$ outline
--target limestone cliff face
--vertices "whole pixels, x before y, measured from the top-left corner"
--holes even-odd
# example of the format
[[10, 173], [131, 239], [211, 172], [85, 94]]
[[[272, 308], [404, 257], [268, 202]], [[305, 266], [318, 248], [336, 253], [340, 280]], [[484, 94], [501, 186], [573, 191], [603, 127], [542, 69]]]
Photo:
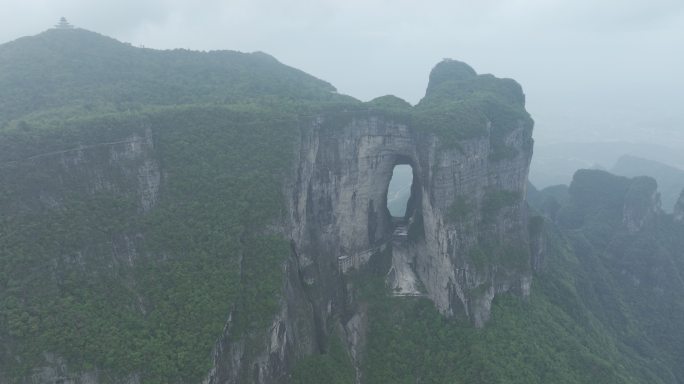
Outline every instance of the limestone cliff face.
[[649, 177], [638, 177], [633, 179], [625, 196], [625, 201], [623, 209], [623, 223], [627, 229], [631, 234], [638, 232], [645, 226], [654, 222], [656, 215], [661, 211], [660, 195], [657, 190], [657, 184], [655, 180]]
[[[490, 136], [468, 140], [462, 144], [462, 150], [452, 150], [440, 152], [437, 139], [432, 142], [423, 158], [428, 163], [423, 167], [427, 172], [422, 201], [422, 216], [424, 241], [417, 241], [414, 246], [417, 273], [426, 290], [427, 295], [444, 314], [453, 315], [463, 311], [478, 326], [482, 326], [488, 320], [491, 301], [496, 293], [514, 290], [527, 294], [529, 287], [529, 256], [525, 250], [528, 239], [526, 222], [527, 216], [524, 199], [529, 161], [531, 157], [529, 146], [531, 131], [524, 126], [515, 127], [505, 139], [507, 145], [517, 149], [517, 156], [505, 161], [493, 161]], [[505, 265], [498, 261], [499, 246], [510, 247], [510, 253], [518, 246], [523, 254], [513, 256], [522, 258], [522, 267]], [[485, 254], [487, 260], [476, 260]], [[498, 199], [507, 200], [500, 204]], [[461, 212], [452, 212], [463, 208]]]
[[[366, 112], [348, 114], [343, 118], [321, 115], [312, 124], [303, 127], [296, 176], [288, 190], [290, 201], [289, 229], [303, 280], [315, 295], [315, 308], [341, 307], [341, 261], [349, 259], [356, 268], [362, 268], [375, 251], [391, 246], [395, 225], [386, 207], [387, 189], [395, 164], [409, 164], [413, 168], [414, 182], [405, 221], [408, 227], [407, 256], [395, 257], [393, 268], [415, 274], [404, 278], [415, 279], [422, 288], [420, 292], [397, 292], [423, 295], [431, 299], [442, 313], [449, 316], [463, 314], [480, 327], [488, 320], [491, 301], [497, 293], [512, 291], [528, 294], [531, 274], [526, 206], [524, 202], [530, 158], [532, 154], [531, 123], [522, 119], [509, 121], [509, 126], [495, 128], [504, 134], [494, 132], [491, 121], [487, 121], [483, 134], [459, 141], [457, 145], [449, 147], [442, 142], [439, 135], [416, 129], [415, 125]], [[503, 144], [508, 154], [504, 159], [496, 155]], [[458, 62], [446, 65], [458, 69], [465, 67]], [[462, 128], [455, 121], [451, 129], [457, 131]], [[399, 287], [396, 281], [389, 281], [390, 286]], [[467, 77], [479, 78], [468, 72]]]
[[[445, 315], [465, 317], [481, 328], [489, 320], [492, 301], [497, 294], [513, 291], [525, 296], [529, 294], [532, 270], [525, 198], [528, 172], [532, 151], [531, 120], [511, 119], [504, 125], [487, 119], [479, 133], [447, 145], [437, 133], [426, 130], [417, 120], [396, 118], [367, 109], [321, 114], [302, 125], [294, 169], [285, 190], [288, 208], [284, 226], [285, 235], [291, 239], [293, 254], [286, 267], [285, 292], [281, 312], [274, 321], [262, 355], [248, 362], [240, 352], [215, 357], [217, 366], [231, 365], [233, 371], [258, 372], [256, 382], [278, 382], [283, 370], [290, 368], [294, 357], [324, 351], [329, 333], [339, 331], [345, 335], [350, 354], [357, 368], [357, 382], [363, 382], [359, 366], [362, 359], [367, 318], [362, 305], [355, 299], [353, 285], [346, 275], [352, 270], [365, 268], [384, 251], [392, 250], [392, 264], [387, 273], [387, 283], [396, 295], [425, 296]], [[392, 218], [387, 208], [387, 190], [394, 167], [399, 164], [410, 164], [415, 175], [405, 218]], [[451, 75], [482, 81], [469, 67], [457, 62], [447, 65], [463, 71]], [[213, 373], [208, 382], [238, 382], [225, 368], [225, 375]], [[463, 128], [456, 119], [449, 128], [458, 132]], [[513, 97], [525, 100], [516, 83]], [[499, 81], [486, 76], [485, 81]], [[227, 348], [239, 349], [237, 343]]]
[[675, 206], [674, 213], [674, 217], [675, 221], [680, 222], [684, 222], [684, 190], [680, 195], [679, 199]]
[[[519, 150], [515, 158], [493, 162], [490, 138], [486, 136], [463, 141], [458, 149], [442, 149], [438, 138], [433, 135], [419, 135], [409, 126], [374, 116], [358, 116], [340, 129], [330, 130], [323, 116], [303, 131], [297, 179], [292, 189], [291, 233], [304, 281], [320, 296], [317, 304], [323, 307], [335, 304], [335, 288], [341, 279], [338, 264], [340, 258], [359, 257], [354, 263], [362, 267], [368, 260], [368, 250], [379, 250], [390, 242], [393, 228], [391, 217], [386, 209], [386, 195], [393, 168], [396, 164], [410, 164], [414, 171], [414, 182], [407, 220], [411, 236], [408, 248], [413, 272], [424, 288], [424, 294], [446, 315], [465, 314], [481, 327], [489, 317], [489, 306], [496, 293], [517, 290], [524, 293], [529, 289], [530, 277], [527, 254], [522, 255], [522, 268], [499, 265], [494, 262], [497, 245], [502, 244], [524, 247], [528, 242], [524, 197], [530, 156], [529, 146], [531, 130], [522, 125], [515, 127], [506, 139], [508, 145]], [[462, 216], [456, 218], [451, 212], [464, 203]], [[473, 260], [473, 253], [488, 260]], [[505, 205], [493, 200], [506, 199]]]
[[42, 178], [39, 188], [24, 182], [15, 182], [18, 188], [24, 188], [20, 191], [21, 200], [9, 207], [13, 211], [20, 211], [30, 209], [56, 208], [63, 204], [65, 190], [84, 195], [90, 195], [105, 192], [129, 195], [137, 204], [137, 209], [141, 214], [150, 211], [157, 202], [162, 175], [161, 170], [155, 155], [151, 128], [144, 128], [126, 137], [120, 137], [115, 140], [75, 146], [69, 149], [42, 153], [24, 159], [3, 164], [5, 166], [29, 169], [37, 168], [43, 170], [45, 174], [53, 176]]

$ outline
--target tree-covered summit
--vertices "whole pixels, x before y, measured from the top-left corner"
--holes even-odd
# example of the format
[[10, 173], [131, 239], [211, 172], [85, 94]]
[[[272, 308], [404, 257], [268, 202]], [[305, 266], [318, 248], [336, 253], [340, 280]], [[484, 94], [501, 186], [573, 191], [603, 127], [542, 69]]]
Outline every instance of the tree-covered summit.
[[111, 108], [126, 109], [141, 105], [167, 105], [209, 103], [233, 103], [252, 99], [317, 100], [328, 100], [340, 98], [332, 85], [281, 63], [265, 53], [244, 53], [233, 51], [218, 51], [200, 52], [181, 49], [161, 50], [139, 48], [87, 30], [75, 29], [51, 29], [37, 35], [18, 39], [0, 46], [0, 117], [0, 124], [39, 111], [74, 106], [84, 106], [90, 110]]
[[432, 69], [425, 97], [419, 102], [415, 109], [417, 125], [421, 130], [439, 135], [447, 145], [456, 146], [459, 140], [481, 137], [490, 137], [494, 158], [502, 160], [514, 157], [516, 153], [505, 145], [505, 138], [512, 130], [520, 125], [524, 126], [531, 136], [533, 121], [525, 108], [525, 97], [520, 85], [512, 79], [498, 78], [490, 74], [477, 74], [473, 68], [463, 62], [445, 58]]
[[492, 98], [515, 107], [524, 107], [525, 97], [521, 87], [514, 79], [497, 78], [489, 74], [477, 74], [474, 69], [467, 64], [453, 59], [444, 59], [433, 68], [430, 74], [425, 98], [421, 100], [421, 104], [462, 101], [474, 98]]

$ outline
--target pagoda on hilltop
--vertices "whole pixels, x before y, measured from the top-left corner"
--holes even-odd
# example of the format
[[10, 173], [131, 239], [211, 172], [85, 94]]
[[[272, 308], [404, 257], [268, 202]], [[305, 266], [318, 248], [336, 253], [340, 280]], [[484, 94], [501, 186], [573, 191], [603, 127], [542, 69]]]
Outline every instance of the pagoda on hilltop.
[[54, 28], [59, 29], [72, 29], [75, 27], [69, 23], [66, 19], [65, 17], [61, 17], [59, 21], [54, 27]]

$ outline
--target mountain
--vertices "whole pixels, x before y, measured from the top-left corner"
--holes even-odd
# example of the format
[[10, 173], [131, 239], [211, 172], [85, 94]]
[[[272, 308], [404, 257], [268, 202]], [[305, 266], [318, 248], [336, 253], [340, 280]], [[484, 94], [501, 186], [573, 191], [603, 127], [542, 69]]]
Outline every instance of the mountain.
[[574, 173], [579, 169], [599, 169], [608, 170], [623, 156], [638, 157], [655, 161], [684, 170], [684, 151], [680, 148], [654, 144], [614, 141], [612, 142], [565, 142], [539, 145], [535, 146], [535, 155], [532, 162], [530, 173], [530, 179], [535, 186], [542, 188], [553, 185], [564, 184], [569, 184]]
[[[619, 369], [623, 372], [640, 371], [640, 382], [654, 382], [677, 383], [684, 381], [684, 337], [680, 328], [684, 315], [684, 258], [682, 238], [684, 223], [680, 215], [666, 215], [660, 209], [660, 204], [656, 181], [649, 177], [626, 178], [595, 170], [580, 170], [575, 174], [566, 198], [555, 215], [553, 241], [564, 248], [555, 257], [562, 256], [556, 267], [549, 266], [545, 279], [554, 276], [554, 284], [568, 291], [563, 304], [577, 306], [571, 311], [580, 323], [601, 328], [601, 337], [614, 340], [619, 354], [631, 360], [631, 368], [624, 366]], [[549, 217], [543, 206], [536, 206]], [[555, 199], [553, 195], [547, 194], [548, 198]]]
[[651, 176], [657, 181], [661, 197], [663, 208], [671, 213], [684, 187], [684, 170], [666, 165], [662, 163], [633, 156], [621, 156], [610, 171], [615, 174], [629, 177], [644, 176]]
[[133, 47], [85, 30], [52, 30], [0, 46], [1, 119], [5, 122], [0, 131], [0, 205], [1, 214], [0, 310], [0, 382], [106, 381], [107, 376], [130, 382], [197, 382], [211, 370], [211, 352], [234, 306], [249, 307], [248, 316], [238, 317], [246, 331], [268, 320], [277, 306], [281, 261], [290, 253], [287, 240], [255, 229], [267, 227], [284, 204], [279, 189], [293, 154], [291, 150], [297, 131], [296, 103], [308, 101], [357, 103], [335, 93], [331, 85], [279, 63], [268, 55], [231, 52], [152, 51]]
[[[0, 122], [0, 382], [16, 383], [333, 383], [444, 382], [493, 383], [681, 383], [681, 280], [682, 198], [672, 216], [659, 211], [655, 182], [648, 178], [629, 179], [595, 171], [578, 171], [571, 186], [539, 190], [531, 209], [525, 201], [532, 148], [532, 120], [525, 110], [525, 95], [516, 81], [480, 74], [463, 62], [445, 59], [431, 70], [425, 97], [416, 107], [390, 95], [366, 103], [335, 93], [332, 86], [259, 53], [159, 51], [133, 47], [84, 30], [52, 30], [0, 46]], [[410, 165], [413, 176], [405, 217], [393, 219], [387, 207], [388, 185], [395, 165]]]
[[283, 65], [271, 56], [259, 52], [249, 54], [231, 51], [195, 52], [181, 49], [162, 51], [138, 48], [83, 29], [52, 29], [35, 36], [25, 37], [0, 46], [0, 99], [4, 101], [0, 107], [0, 124], [36, 112], [54, 112], [66, 116], [91, 112], [119, 112], [140, 105], [169, 105], [205, 103], [234, 103], [240, 101], [273, 97], [314, 100], [342, 98], [334, 94], [334, 87], [303, 72]]

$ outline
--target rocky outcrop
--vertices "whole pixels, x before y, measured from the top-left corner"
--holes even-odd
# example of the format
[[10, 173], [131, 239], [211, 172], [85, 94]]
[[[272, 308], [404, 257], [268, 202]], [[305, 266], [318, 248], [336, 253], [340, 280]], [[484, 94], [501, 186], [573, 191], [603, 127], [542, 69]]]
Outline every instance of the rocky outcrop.
[[[318, 294], [317, 305], [325, 307], [326, 299], [334, 298], [340, 275], [336, 263], [339, 257], [352, 256], [389, 244], [394, 227], [386, 208], [387, 189], [395, 164], [410, 164], [414, 170], [414, 185], [406, 219], [411, 233], [409, 251], [415, 264], [415, 272], [425, 289], [425, 293], [444, 314], [451, 315], [462, 312], [481, 326], [488, 317], [488, 305], [480, 302], [490, 302], [494, 294], [480, 295], [471, 294], [474, 289], [485, 287], [485, 291], [500, 292], [520, 287], [522, 276], [527, 274], [527, 254], [523, 255], [525, 267], [514, 271], [496, 263], [474, 261], [471, 252], [478, 247], [479, 253], [494, 262], [499, 244], [527, 245], [526, 213], [523, 201], [530, 153], [524, 149], [529, 143], [529, 129], [523, 126], [516, 127], [507, 139], [509, 145], [520, 150], [516, 158], [498, 162], [491, 160], [492, 150], [489, 137], [480, 137], [462, 142], [461, 148], [443, 149], [435, 135], [420, 135], [406, 125], [374, 116], [351, 116], [348, 125], [331, 130], [323, 116], [304, 132], [297, 183], [293, 186], [292, 233], [304, 281]], [[459, 218], [450, 213], [450, 208], [465, 198], [471, 211]]]
[[[64, 196], [63, 192], [67, 190], [74, 194], [90, 196], [102, 193], [125, 195], [136, 201], [139, 213], [145, 213], [152, 209], [157, 202], [162, 175], [155, 153], [151, 127], [147, 127], [124, 137], [119, 137], [114, 140], [77, 145], [71, 148], [37, 154], [3, 164], [7, 167], [33, 169], [37, 168], [43, 170], [45, 176], [39, 180], [39, 187], [26, 183], [17, 183], [17, 188], [24, 188], [19, 195], [22, 199], [14, 203], [10, 209], [20, 211], [31, 209], [35, 210], [60, 208], [63, 204]], [[57, 174], [60, 177], [50, 177]]]
[[[320, 114], [302, 127], [293, 174], [285, 188], [288, 209], [285, 234], [292, 240], [293, 258], [288, 264], [283, 314], [291, 308], [309, 307], [309, 335], [294, 334], [296, 318], [281, 317], [284, 325], [275, 345], [264, 343], [263, 365], [251, 367], [250, 372], [275, 372], [274, 367], [286, 367], [293, 360], [271, 352], [284, 349], [294, 355], [325, 351], [330, 330], [345, 329], [351, 356], [357, 364], [362, 357], [366, 318], [346, 274], [349, 270], [365, 268], [386, 251], [401, 246], [388, 269], [388, 283], [398, 294], [421, 295], [429, 298], [444, 315], [465, 317], [481, 328], [489, 320], [492, 301], [497, 294], [511, 291], [528, 295], [531, 279], [530, 244], [525, 201], [528, 169], [532, 153], [531, 120], [510, 119], [504, 127], [501, 121], [487, 120], [478, 134], [467, 136], [455, 143], [446, 144], [438, 133], [427, 131], [414, 121], [359, 109]], [[387, 208], [387, 192], [393, 169], [398, 163], [411, 165], [414, 175], [406, 216], [402, 220], [393, 219]], [[431, 74], [431, 82], [453, 80], [453, 76], [466, 77], [456, 82], [459, 87], [466, 81], [478, 82], [481, 78], [461, 62], [447, 62], [439, 74]], [[515, 83], [512, 98], [524, 104], [524, 96]], [[226, 375], [212, 378], [208, 382], [238, 382]], [[235, 361], [235, 356], [216, 357], [218, 365]], [[259, 382], [275, 382], [277, 375], [263, 376], [259, 375]], [[454, 120], [450, 129], [460, 131], [459, 120]], [[429, 88], [445, 90], [438, 84], [431, 84]], [[497, 79], [487, 75], [486, 81], [496, 83]], [[357, 365], [357, 381], [363, 380]]]
[[544, 262], [546, 257], [547, 247], [547, 240], [545, 230], [545, 225], [544, 218], [540, 216], [535, 216], [530, 218], [528, 227], [530, 236], [530, 243], [531, 265], [534, 272], [541, 272], [544, 267]]
[[682, 191], [674, 209], [674, 220], [678, 222], [684, 222], [684, 191]]
[[623, 222], [629, 233], [635, 233], [639, 231], [644, 227], [654, 222], [656, 216], [660, 211], [660, 195], [657, 190], [657, 184], [655, 180], [649, 177], [642, 176], [634, 178], [631, 182], [625, 196], [623, 211]]
[[[449, 316], [463, 313], [481, 327], [489, 317], [488, 308], [495, 293], [523, 289], [529, 280], [529, 261], [526, 205], [524, 201], [532, 144], [530, 124], [523, 120], [510, 120], [503, 134], [495, 132], [490, 121], [482, 134], [459, 141], [457, 146], [445, 146], [439, 135], [418, 130], [410, 124], [377, 115], [351, 112], [341, 118], [323, 115], [303, 130], [296, 180], [289, 190], [291, 236], [298, 254], [302, 277], [319, 295], [316, 305], [326, 307], [341, 277], [335, 264], [339, 257], [352, 256], [390, 244], [394, 225], [386, 208], [387, 190], [394, 166], [408, 163], [414, 170], [414, 182], [405, 220], [408, 224], [409, 250], [415, 273], [429, 298], [441, 312]], [[456, 76], [478, 79], [473, 70], [459, 62], [446, 62], [432, 71], [430, 89], [438, 89], [440, 85], [433, 82], [448, 82]], [[497, 156], [501, 143], [511, 155], [502, 160]], [[451, 129], [461, 129], [456, 121]]]

